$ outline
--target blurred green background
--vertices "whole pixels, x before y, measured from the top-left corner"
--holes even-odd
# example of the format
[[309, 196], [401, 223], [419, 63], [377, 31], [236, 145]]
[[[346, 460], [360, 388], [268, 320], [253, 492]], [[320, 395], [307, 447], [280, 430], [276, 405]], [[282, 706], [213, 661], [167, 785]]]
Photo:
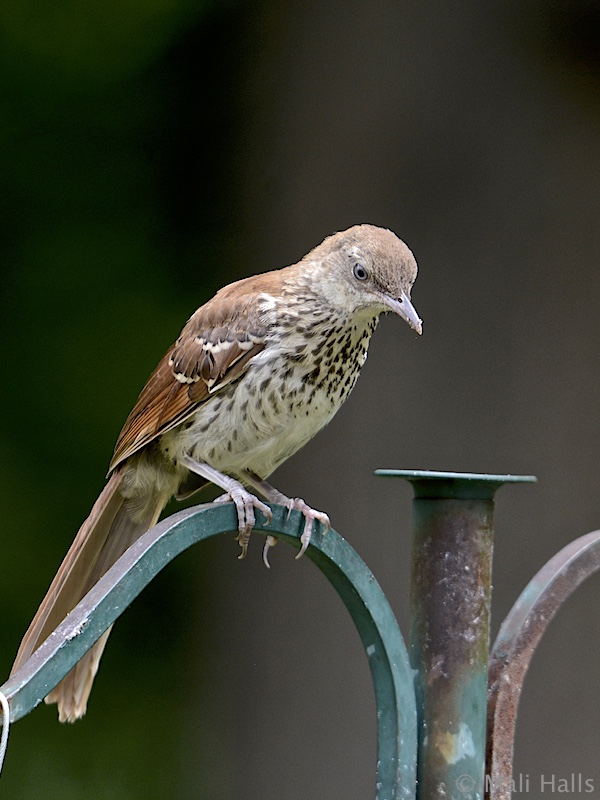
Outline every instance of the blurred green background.
[[[534, 473], [541, 478], [536, 488], [505, 489], [499, 497], [494, 610], [496, 627], [532, 573], [565, 542], [599, 525], [600, 171], [600, 8], [590, 0], [479, 0], [347, 3], [148, 0], [37, 2], [7, 0], [0, 7], [0, 132], [2, 191], [0, 195], [2, 382], [0, 415], [2, 563], [0, 586], [0, 667], [6, 676], [22, 635], [83, 518], [99, 492], [118, 432], [142, 385], [189, 315], [220, 286], [237, 277], [292, 263], [329, 233], [362, 221], [393, 228], [414, 249], [421, 271], [412, 298], [426, 325], [420, 341], [394, 319], [382, 322], [357, 391], [330, 427], [276, 475], [275, 485], [330, 513], [333, 525], [359, 550], [384, 587], [405, 629], [411, 490], [370, 477], [376, 466]], [[375, 752], [374, 707], [366, 660], [339, 600], [306, 560], [295, 563], [285, 545], [275, 550], [270, 573], [261, 567], [259, 540], [240, 564], [232, 537], [185, 553], [157, 579], [116, 625], [83, 722], [59, 727], [54, 709], [43, 706], [12, 728], [0, 795], [15, 800], [202, 798], [339, 797], [351, 800], [373, 795]], [[544, 641], [527, 684], [519, 730], [517, 767], [537, 787], [540, 775], [581, 773], [600, 787], [597, 666], [600, 635], [597, 583], [581, 590]]]

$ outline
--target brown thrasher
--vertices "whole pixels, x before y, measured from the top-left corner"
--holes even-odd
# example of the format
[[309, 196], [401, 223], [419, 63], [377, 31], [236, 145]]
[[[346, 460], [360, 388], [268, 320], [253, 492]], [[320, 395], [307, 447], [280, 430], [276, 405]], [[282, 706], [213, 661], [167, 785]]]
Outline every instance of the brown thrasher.
[[[288, 499], [264, 480], [330, 421], [352, 389], [365, 361], [370, 339], [381, 313], [393, 310], [420, 334], [421, 322], [409, 299], [418, 268], [410, 249], [390, 231], [370, 225], [358, 225], [327, 238], [295, 265], [241, 280], [225, 287], [195, 312], [147, 382], [121, 432], [110, 467], [109, 480], [78, 533], [22, 641], [13, 668], [14, 673], [133, 542], [155, 524], [170, 496], [186, 497], [210, 481], [226, 491], [220, 500], [232, 499], [237, 509], [239, 542], [244, 556], [258, 508], [270, 519], [272, 511], [245, 487], [249, 487], [271, 502], [300, 510], [305, 518], [300, 556], [309, 544], [314, 519], [329, 525], [329, 518], [298, 499]], [[60, 721], [74, 721], [85, 713], [87, 701], [110, 628], [45, 699], [57, 703]], [[268, 567], [267, 550], [276, 540], [268, 536], [264, 558]]]

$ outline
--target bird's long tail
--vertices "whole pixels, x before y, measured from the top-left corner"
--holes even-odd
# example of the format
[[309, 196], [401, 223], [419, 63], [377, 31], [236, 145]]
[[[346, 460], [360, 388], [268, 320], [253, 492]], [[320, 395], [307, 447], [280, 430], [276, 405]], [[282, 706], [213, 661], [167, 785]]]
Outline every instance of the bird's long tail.
[[[93, 586], [135, 540], [155, 524], [166, 501], [163, 495], [153, 493], [141, 501], [138, 497], [135, 502], [124, 498], [121, 492], [123, 469], [113, 474], [95, 503], [89, 516], [81, 527], [27, 631], [20, 645], [11, 673], [15, 673]], [[45, 699], [46, 703], [57, 703], [60, 721], [75, 721], [85, 714], [88, 699], [101, 656], [110, 632], [110, 627], [95, 644]]]

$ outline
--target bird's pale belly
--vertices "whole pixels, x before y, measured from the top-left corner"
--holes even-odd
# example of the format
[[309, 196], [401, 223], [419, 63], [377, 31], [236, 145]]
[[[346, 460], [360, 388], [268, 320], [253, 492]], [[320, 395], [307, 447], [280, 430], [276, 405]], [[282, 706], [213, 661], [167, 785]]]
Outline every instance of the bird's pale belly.
[[237, 382], [225, 388], [212, 400], [203, 404], [186, 423], [161, 437], [163, 446], [168, 447], [170, 457], [176, 460], [183, 453], [208, 464], [229, 475], [238, 476], [245, 468], [265, 478], [306, 443], [331, 420], [356, 382], [366, 349], [362, 344], [353, 354], [349, 364], [346, 360], [336, 379], [335, 364], [323, 362], [317, 371], [314, 364], [304, 367], [299, 363], [291, 374], [287, 374], [281, 357], [265, 358], [249, 368], [242, 382]]

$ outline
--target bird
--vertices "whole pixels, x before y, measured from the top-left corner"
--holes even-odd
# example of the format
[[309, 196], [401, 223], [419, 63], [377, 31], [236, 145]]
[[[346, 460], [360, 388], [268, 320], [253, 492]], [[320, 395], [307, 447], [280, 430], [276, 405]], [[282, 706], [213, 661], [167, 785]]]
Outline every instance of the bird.
[[[10, 674], [14, 674], [84, 596], [135, 540], [156, 524], [163, 508], [173, 495], [181, 500], [211, 482], [224, 491], [216, 502], [233, 501], [237, 514], [237, 538], [244, 558], [258, 509], [269, 522], [273, 513], [263, 500], [299, 510], [304, 518], [299, 557], [308, 547], [315, 520], [329, 527], [329, 517], [298, 498], [289, 498], [266, 482], [271, 473], [298, 450], [332, 419], [354, 386], [367, 356], [370, 340], [382, 312], [394, 312], [420, 335], [423, 325], [409, 297], [418, 271], [412, 251], [389, 229], [361, 223], [329, 236], [294, 265], [242, 279], [222, 288], [193, 314], [146, 383], [118, 437], [105, 486], [78, 532], [21, 643]], [[88, 699], [110, 627], [44, 700], [57, 705], [60, 722], [74, 722], [86, 713]], [[263, 557], [268, 567], [268, 551], [277, 539], [267, 536]]]

